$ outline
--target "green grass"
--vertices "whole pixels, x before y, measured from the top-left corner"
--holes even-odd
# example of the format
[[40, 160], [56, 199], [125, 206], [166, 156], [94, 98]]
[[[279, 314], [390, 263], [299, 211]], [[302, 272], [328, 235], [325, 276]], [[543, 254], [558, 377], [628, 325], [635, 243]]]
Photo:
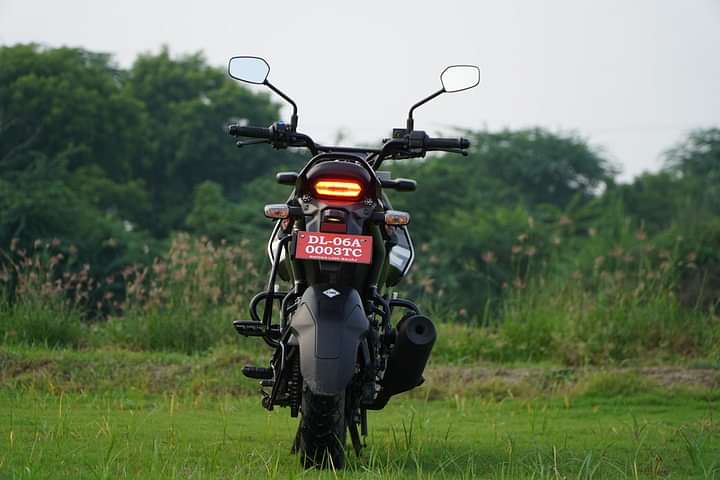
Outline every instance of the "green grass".
[[496, 401], [458, 397], [441, 401], [393, 400], [385, 411], [371, 413], [368, 446], [360, 459], [351, 454], [346, 472], [304, 472], [289, 449], [297, 422], [284, 410], [265, 412], [256, 398], [133, 394], [49, 394], [26, 390], [3, 390], [0, 394], [0, 478], [66, 478], [70, 479], [128, 478], [380, 478], [720, 478], [720, 425], [717, 418], [718, 398], [705, 399], [697, 395], [636, 394], [619, 398], [586, 394], [575, 397]]
[[[346, 472], [304, 471], [289, 450], [297, 423], [285, 408], [268, 413], [260, 407], [255, 383], [242, 377], [238, 368], [246, 362], [257, 362], [263, 353], [242, 343], [240, 348], [221, 347], [203, 355], [154, 352], [134, 352], [115, 349], [87, 351], [6, 346], [0, 349], [0, 479], [47, 478], [89, 479], [106, 478], [365, 478], [599, 478], [720, 478], [720, 370], [704, 366], [711, 378], [703, 387], [677, 386], [663, 387], [638, 371], [551, 368], [518, 369], [532, 376], [508, 376], [514, 369], [503, 367], [435, 365], [427, 373], [428, 383], [415, 391], [392, 400], [383, 412], [371, 412], [368, 447], [359, 459], [352, 454]], [[484, 376], [463, 376], [485, 367]]]

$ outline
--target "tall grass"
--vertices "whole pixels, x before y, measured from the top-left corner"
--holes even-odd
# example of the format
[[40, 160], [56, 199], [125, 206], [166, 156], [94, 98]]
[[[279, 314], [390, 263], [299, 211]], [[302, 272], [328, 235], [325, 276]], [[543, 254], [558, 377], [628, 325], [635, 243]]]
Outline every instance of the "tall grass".
[[[690, 301], [682, 293], [684, 273], [693, 270], [697, 254], [677, 238], [670, 246], [651, 242], [642, 230], [632, 231], [627, 223], [602, 236], [591, 229], [585, 236], [552, 234], [548, 245], [537, 235], [531, 244], [528, 236], [521, 235], [507, 257], [515, 267], [514, 277], [500, 286], [501, 296], [478, 317], [453, 308], [441, 296], [434, 297], [429, 313], [440, 323], [440, 338], [433, 357], [442, 362], [471, 363], [482, 361], [505, 362], [548, 362], [568, 365], [621, 364], [628, 361], [673, 362], [685, 358], [720, 361], [720, 321], [716, 305]], [[76, 346], [117, 345], [129, 349], [198, 352], [236, 339], [230, 324], [233, 319], [245, 318], [249, 299], [260, 288], [266, 267], [258, 268], [246, 245], [215, 244], [207, 239], [181, 234], [174, 236], [167, 253], [149, 265], [130, 265], [98, 282], [92, 278], [90, 265], [76, 265], [53, 249], [53, 244], [40, 242], [33, 253], [10, 251], [6, 258], [12, 260], [2, 273], [6, 286], [13, 285], [13, 297], [6, 295], [0, 306], [0, 332], [4, 342]], [[494, 252], [483, 252], [481, 261], [488, 263], [499, 261]], [[569, 219], [561, 219], [559, 227], [568, 229]]]
[[[696, 254], [676, 239], [672, 248], [662, 248], [648, 241], [646, 234], [641, 229], [631, 236], [624, 232], [618, 242], [613, 244], [606, 238], [584, 243], [580, 252], [556, 261], [520, 288], [511, 288], [506, 296], [497, 324], [501, 347], [497, 350], [497, 360], [524, 358], [530, 360], [550, 358], [569, 365], [609, 363], [654, 356], [664, 361], [673, 357], [689, 357], [706, 356], [720, 359], [720, 320], [716, 305], [701, 305], [699, 301], [681, 302], [685, 272], [697, 268], [694, 262]], [[566, 261], [569, 257], [574, 259], [573, 263]]]
[[35, 252], [31, 256], [24, 251], [18, 250], [15, 243], [11, 245], [8, 253], [4, 253], [5, 266], [0, 271], [0, 279], [4, 288], [0, 288], [0, 336], [5, 342], [22, 343], [38, 343], [54, 347], [59, 346], [78, 346], [82, 343], [85, 328], [82, 322], [85, 312], [82, 305], [88, 301], [88, 293], [93, 287], [93, 280], [88, 273], [88, 268], [83, 268], [74, 273], [62, 272], [60, 266], [65, 259], [63, 253], [53, 252], [58, 242], [35, 242]]
[[[437, 318], [449, 318], [457, 325], [442, 326], [440, 340], [434, 355], [453, 362], [486, 360], [504, 362], [528, 362], [547, 361], [569, 365], [618, 364], [629, 361], [672, 362], [684, 358], [720, 359], [720, 319], [717, 302], [708, 302], [702, 285], [688, 285], [687, 278], [698, 278], [696, 245], [681, 238], [661, 238], [651, 242], [643, 229], [633, 231], [627, 222], [600, 236], [593, 227], [584, 238], [552, 235], [552, 250], [548, 246], [520, 245], [513, 247], [510, 259], [514, 264], [514, 279], [502, 284], [502, 298], [495, 306], [483, 308], [481, 314], [474, 317], [463, 310], [453, 310], [446, 305], [434, 304], [433, 312]], [[485, 262], [498, 261], [492, 251], [482, 255]], [[533, 262], [536, 252], [545, 248], [545, 255]], [[484, 328], [466, 328], [463, 323], [480, 326]]]
[[7, 292], [0, 305], [1, 331], [5, 342], [79, 346], [111, 343], [133, 349], [169, 350], [189, 352], [202, 351], [233, 337], [231, 320], [244, 316], [250, 296], [257, 290], [260, 276], [252, 257], [244, 245], [215, 244], [205, 238], [193, 238], [186, 234], [179, 234], [172, 241], [166, 255], [155, 259], [151, 266], [127, 265], [116, 275], [107, 276], [102, 285], [92, 278], [90, 265], [84, 265], [74, 272], [62, 253], [52, 254], [52, 243], [36, 242], [36, 251], [28, 253], [11, 248], [2, 275]]
[[672, 291], [663, 287], [652, 290], [646, 295], [639, 294], [637, 289], [609, 288], [599, 294], [587, 290], [579, 283], [566, 283], [554, 280], [511, 294], [505, 304], [497, 329], [499, 347], [492, 356], [496, 360], [528, 360], [553, 359], [569, 365], [614, 363], [642, 357], [656, 357], [661, 360], [669, 360], [673, 357], [690, 357], [705, 356], [717, 358], [719, 353], [717, 345], [720, 338], [720, 323], [716, 315], [682, 307]]
[[250, 255], [243, 245], [214, 244], [205, 238], [197, 239], [182, 233], [173, 239], [167, 255], [163, 258], [156, 258], [151, 267], [130, 266], [121, 273], [126, 287], [126, 297], [117, 315], [112, 315], [105, 328], [113, 342], [130, 348], [172, 350], [190, 352], [207, 349], [232, 337], [231, 321], [244, 316], [250, 296], [255, 293], [258, 285], [259, 274]]

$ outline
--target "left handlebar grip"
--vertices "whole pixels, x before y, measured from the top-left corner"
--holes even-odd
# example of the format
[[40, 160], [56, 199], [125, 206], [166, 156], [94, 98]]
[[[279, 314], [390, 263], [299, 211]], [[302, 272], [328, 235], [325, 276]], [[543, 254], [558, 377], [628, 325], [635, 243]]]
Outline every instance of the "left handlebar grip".
[[427, 138], [425, 142], [424, 141], [424, 146], [428, 148], [447, 149], [466, 149], [470, 147], [470, 143], [467, 139], [463, 138]]
[[239, 136], [266, 139], [270, 140], [273, 136], [272, 130], [269, 128], [242, 126], [235, 124], [230, 124], [227, 130], [229, 135], [239, 137]]

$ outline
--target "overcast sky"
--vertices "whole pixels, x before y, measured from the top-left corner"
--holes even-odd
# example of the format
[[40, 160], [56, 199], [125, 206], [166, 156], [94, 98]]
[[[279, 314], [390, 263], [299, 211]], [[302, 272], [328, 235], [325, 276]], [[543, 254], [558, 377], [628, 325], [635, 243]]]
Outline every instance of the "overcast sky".
[[415, 112], [416, 129], [450, 133], [453, 126], [474, 129], [520, 128], [539, 125], [557, 131], [577, 131], [622, 168], [624, 179], [661, 166], [660, 154], [692, 128], [720, 125], [720, 0], [555, 0], [395, 1], [365, 0], [351, 3], [338, 0], [305, 1], [235, 0], [170, 1], [148, 0], [0, 0], [0, 43], [36, 42], [50, 46], [75, 46], [112, 53], [120, 65], [129, 66], [139, 52], [156, 51], [166, 43], [174, 54], [204, 51], [210, 64], [223, 65], [231, 55], [250, 54], [266, 57], [271, 65], [270, 81], [293, 97], [299, 105], [300, 129], [322, 142], [332, 142], [340, 129], [346, 136], [345, 142], [369, 143], [389, 134], [392, 127], [403, 127], [409, 105], [440, 87], [438, 75], [446, 64], [477, 63], [482, 69], [482, 84], [472, 91], [442, 96]]

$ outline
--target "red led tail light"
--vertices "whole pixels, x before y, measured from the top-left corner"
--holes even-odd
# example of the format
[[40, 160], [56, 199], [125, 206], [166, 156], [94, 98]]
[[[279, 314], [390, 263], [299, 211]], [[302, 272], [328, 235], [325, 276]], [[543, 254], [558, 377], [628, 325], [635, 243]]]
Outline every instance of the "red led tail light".
[[331, 198], [349, 200], [356, 200], [360, 198], [363, 192], [363, 186], [360, 181], [351, 179], [319, 179], [314, 184], [314, 190], [317, 195], [322, 198]]

